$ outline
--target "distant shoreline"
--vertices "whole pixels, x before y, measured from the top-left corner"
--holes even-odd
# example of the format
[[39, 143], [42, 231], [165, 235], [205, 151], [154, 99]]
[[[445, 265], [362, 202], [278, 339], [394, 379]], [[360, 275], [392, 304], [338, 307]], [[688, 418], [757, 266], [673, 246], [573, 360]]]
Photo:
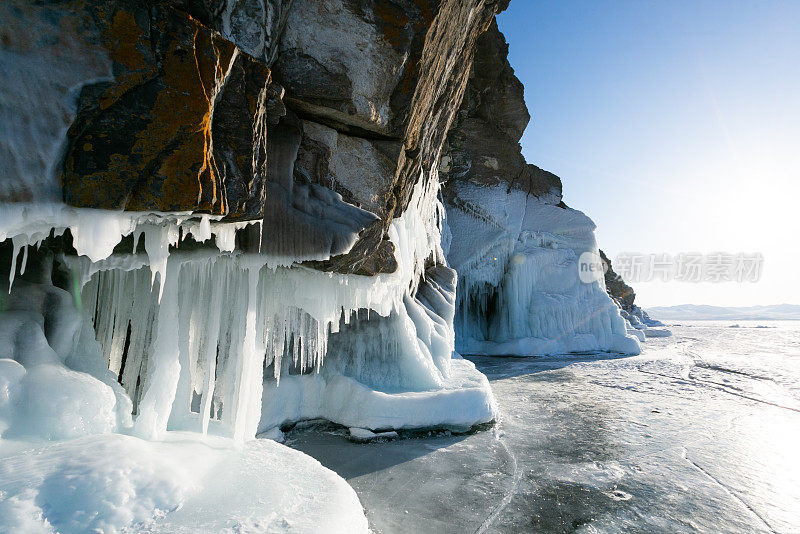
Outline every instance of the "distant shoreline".
[[800, 318], [775, 318], [753, 317], [732, 317], [734, 318], [726, 317], [716, 318], [712, 317], [708, 318], [704, 317], [700, 318], [694, 317], [657, 317], [656, 319], [663, 321], [706, 321], [710, 322], [715, 321], [800, 321]]
[[783, 304], [763, 306], [735, 307], [726, 307], [688, 304], [687, 305], [656, 307], [646, 308], [647, 313], [652, 317], [661, 320], [673, 320], [722, 321], [762, 321], [785, 320], [795, 321], [800, 319], [800, 305]]

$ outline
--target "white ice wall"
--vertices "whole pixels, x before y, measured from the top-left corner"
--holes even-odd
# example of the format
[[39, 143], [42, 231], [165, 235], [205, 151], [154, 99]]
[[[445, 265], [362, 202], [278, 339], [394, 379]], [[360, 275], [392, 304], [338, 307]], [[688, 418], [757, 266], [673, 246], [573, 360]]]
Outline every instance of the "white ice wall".
[[581, 212], [555, 205], [502, 185], [487, 187], [460, 182], [456, 184], [454, 200], [447, 208], [447, 221], [451, 236], [447, 258], [460, 277], [456, 321], [456, 349], [463, 354], [527, 355], [599, 350], [638, 354], [638, 341], [626, 335], [626, 326], [617, 307], [607, 294], [601, 277], [585, 283], [579, 276], [579, 258], [584, 252], [598, 253], [593, 222]]

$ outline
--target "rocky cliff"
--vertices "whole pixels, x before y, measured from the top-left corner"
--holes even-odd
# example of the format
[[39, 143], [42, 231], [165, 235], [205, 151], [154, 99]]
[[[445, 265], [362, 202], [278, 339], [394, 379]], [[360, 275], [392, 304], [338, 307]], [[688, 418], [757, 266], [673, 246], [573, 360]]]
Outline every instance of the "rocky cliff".
[[[6, 124], [0, 132], [0, 237], [12, 295], [28, 283], [49, 285], [74, 297], [75, 311], [98, 344], [88, 351], [105, 364], [130, 398], [137, 434], [152, 438], [169, 428], [214, 431], [241, 439], [285, 422], [312, 417], [377, 428], [446, 424], [461, 428], [493, 419], [494, 405], [487, 382], [467, 361], [452, 360], [455, 275], [446, 265], [442, 248], [438, 163], [468, 81], [478, 41], [506, 0], [328, 0], [85, 0], [30, 2], [13, 0], [0, 6], [0, 73], [6, 78], [0, 103]], [[28, 263], [55, 262], [48, 280], [19, 278]], [[48, 344], [60, 344], [42, 309], [34, 309]], [[377, 394], [397, 390], [430, 392], [418, 398]], [[77, 344], [63, 350], [62, 364], [73, 369], [72, 361]], [[433, 403], [431, 410], [408, 409], [419, 402]], [[455, 409], [456, 397], [471, 409]]]
[[[355, 0], [320, 2], [308, 0], [150, 1], [89, 0], [66, 2], [6, 2], [3, 7], [3, 73], [8, 80], [28, 77], [12, 84], [3, 111], [12, 124], [0, 140], [4, 201], [62, 200], [72, 206], [113, 210], [209, 213], [227, 221], [264, 219], [262, 247], [276, 254], [317, 260], [311, 267], [342, 272], [391, 272], [394, 267], [390, 245], [384, 240], [389, 223], [406, 209], [421, 174], [429, 176], [462, 96], [477, 39], [503, 5], [487, 0], [374, 2]], [[38, 40], [20, 28], [34, 28]], [[26, 88], [39, 84], [33, 94]]]
[[[13, 322], [14, 354], [25, 354], [24, 331], [36, 329], [64, 366], [121, 385], [128, 400], [120, 402], [139, 435], [152, 438], [171, 428], [211, 431], [242, 439], [296, 420], [317, 417], [372, 429], [443, 425], [462, 429], [494, 418], [494, 402], [485, 377], [452, 353], [525, 354], [595, 350], [638, 351], [601, 279], [582, 277], [578, 259], [598, 254], [591, 219], [563, 205], [560, 178], [525, 161], [518, 142], [530, 118], [494, 15], [509, 3], [497, 0], [149, 0], [83, 0], [31, 2], [12, 0], [0, 6], [0, 108], [7, 119], [0, 131], [0, 241], [12, 296], [32, 285], [61, 295], [58, 314], [21, 297], [5, 302], [0, 314], [24, 312], [37, 319]], [[49, 318], [64, 316], [76, 328], [65, 342]], [[51, 275], [31, 279], [28, 264]]]
[[614, 271], [611, 261], [602, 250], [599, 250], [604, 269], [604, 279], [607, 291], [612, 298], [617, 302], [621, 309], [630, 312], [633, 308], [636, 295], [632, 287], [627, 284], [620, 275]]
[[[466, 181], [476, 185], [491, 186], [503, 184], [535, 196], [560, 200], [562, 186], [559, 177], [524, 160], [519, 142], [530, 120], [530, 115], [525, 104], [523, 85], [516, 77], [508, 61], [508, 45], [494, 20], [489, 28], [477, 41], [475, 57], [462, 103], [448, 136], [439, 170], [443, 184], [457, 180]], [[444, 186], [445, 198], [452, 198], [453, 188]]]

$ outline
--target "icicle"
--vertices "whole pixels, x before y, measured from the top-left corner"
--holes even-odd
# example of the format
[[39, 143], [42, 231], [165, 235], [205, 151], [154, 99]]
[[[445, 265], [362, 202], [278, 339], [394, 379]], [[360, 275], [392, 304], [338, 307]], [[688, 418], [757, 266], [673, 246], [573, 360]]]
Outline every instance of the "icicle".
[[259, 269], [251, 265], [247, 270], [248, 296], [244, 338], [240, 358], [239, 393], [237, 401], [234, 429], [234, 438], [238, 443], [255, 436], [260, 416], [262, 384], [262, 363], [263, 353], [259, 354], [256, 350], [256, 327]]
[[19, 236], [15, 236], [12, 239], [12, 245], [13, 249], [12, 254], [12, 258], [10, 266], [9, 283], [9, 288], [8, 292], [10, 295], [13, 282], [15, 277], [16, 271], [17, 258], [21, 247], [25, 246], [24, 244], [20, 244], [21, 239], [19, 239]]
[[28, 247], [27, 245], [23, 245], [23, 255], [21, 263], [20, 271], [20, 275], [24, 275], [26, 267], [26, 265], [28, 257]]
[[169, 255], [169, 246], [177, 244], [178, 237], [177, 226], [169, 224], [165, 226], [146, 225], [144, 229], [145, 247], [149, 261], [151, 273], [151, 287], [154, 283], [157, 272], [160, 278], [159, 297], [158, 299], [160, 303], [166, 283], [167, 267], [167, 262]]
[[180, 262], [171, 262], [167, 267], [168, 275], [164, 280], [164, 298], [159, 307], [156, 337], [149, 351], [151, 362], [148, 368], [147, 388], [139, 405], [139, 415], [135, 422], [134, 431], [136, 435], [145, 439], [157, 439], [166, 429], [178, 382], [180, 373], [178, 335], [177, 337], [179, 308], [178, 297]]
[[137, 253], [138, 243], [140, 237], [142, 233], [142, 230], [141, 230], [137, 228], [137, 229], [133, 231], [132, 235], [133, 239], [133, 246], [132, 253], [135, 254]]
[[212, 237], [212, 232], [210, 223], [210, 219], [208, 215], [201, 215], [199, 222], [190, 222], [187, 226], [186, 234], [191, 234], [196, 242], [203, 242], [208, 240]]
[[221, 252], [232, 252], [235, 248], [235, 243], [236, 227], [231, 224], [227, 224], [223, 225], [219, 225], [212, 230], [215, 237], [215, 241], [218, 248]]
[[248, 284], [249, 293], [247, 299], [247, 313], [246, 330], [242, 354], [245, 367], [242, 377], [242, 383], [247, 386], [244, 390], [245, 409], [244, 414], [245, 419], [241, 428], [240, 439], [247, 439], [255, 437], [261, 415], [261, 394], [263, 387], [263, 370], [264, 352], [258, 350], [258, 345], [256, 341], [256, 321], [258, 305], [258, 281], [259, 267], [249, 266], [248, 271]]
[[[179, 286], [177, 297], [178, 301], [176, 330], [173, 335], [177, 336], [179, 375], [170, 412], [168, 424], [170, 429], [179, 430], [188, 430], [192, 428], [190, 422], [193, 390], [192, 381], [192, 356], [190, 352], [190, 334], [197, 305], [197, 297], [201, 295], [203, 288], [195, 276], [197, 265], [188, 264], [183, 266], [177, 281]], [[171, 281], [174, 285], [176, 281]]]
[[223, 270], [212, 263], [206, 271], [208, 277], [213, 281], [209, 285], [211, 294], [208, 311], [207, 326], [201, 356], [205, 364], [205, 387], [203, 392], [200, 412], [202, 433], [207, 435], [210, 420], [215, 386], [216, 362], [219, 334], [222, 300], [226, 287], [226, 279], [219, 280], [213, 275], [218, 275]]

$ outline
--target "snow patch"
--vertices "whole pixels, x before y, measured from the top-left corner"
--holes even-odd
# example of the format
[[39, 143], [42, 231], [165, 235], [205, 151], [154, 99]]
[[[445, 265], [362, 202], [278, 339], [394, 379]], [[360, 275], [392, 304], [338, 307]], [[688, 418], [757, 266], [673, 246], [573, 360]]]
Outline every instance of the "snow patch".
[[0, 527], [1, 531], [78, 533], [91, 531], [114, 532], [123, 529], [136, 532], [312, 532], [322, 525], [330, 532], [368, 532], [367, 522], [355, 492], [338, 476], [304, 454], [268, 440], [253, 441], [236, 450], [229, 440], [198, 441], [195, 434], [168, 434], [168, 441], [154, 442], [117, 434], [92, 436], [9, 454], [0, 446]]

